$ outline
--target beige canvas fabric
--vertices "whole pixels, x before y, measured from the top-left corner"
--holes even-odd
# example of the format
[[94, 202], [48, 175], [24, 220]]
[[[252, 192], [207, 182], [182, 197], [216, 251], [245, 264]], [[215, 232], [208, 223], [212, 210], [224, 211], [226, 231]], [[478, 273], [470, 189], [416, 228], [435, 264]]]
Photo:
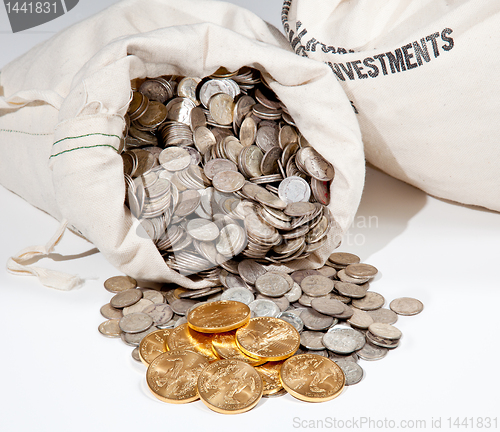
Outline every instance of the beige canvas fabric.
[[500, 26], [500, 2], [493, 0], [421, 0], [285, 0], [282, 15], [285, 32], [296, 54], [325, 62], [342, 86], [355, 107], [362, 132], [367, 160], [391, 175], [436, 196], [467, 204], [477, 205], [500, 211], [500, 124], [497, 117], [500, 92], [500, 66], [498, 30]]
[[[338, 244], [341, 235], [351, 223], [359, 203], [364, 179], [364, 158], [359, 127], [346, 96], [325, 64], [296, 56], [281, 33], [248, 11], [227, 3], [197, 0], [129, 0], [117, 4], [91, 18], [71, 27], [38, 46], [3, 68], [0, 77], [0, 88], [4, 96], [0, 100], [0, 183], [9, 189], [62, 222], [62, 232], [66, 224], [92, 242], [115, 267], [134, 278], [159, 282], [174, 282], [189, 288], [207, 286], [205, 281], [194, 281], [169, 269], [151, 240], [136, 235], [137, 221], [124, 205], [125, 189], [122, 160], [117, 152], [124, 129], [124, 118], [131, 95], [130, 79], [165, 75], [208, 76], [222, 65], [233, 71], [246, 65], [262, 71], [281, 100], [285, 103], [303, 134], [335, 167], [336, 173], [332, 186], [331, 210], [337, 223], [330, 235], [327, 244], [307, 261], [295, 263], [296, 267], [313, 267], [321, 264]], [[18, 255], [9, 262], [9, 270], [26, 274], [23, 257], [40, 254], [53, 247], [54, 241], [46, 248], [33, 248]], [[63, 289], [76, 285], [77, 279], [52, 279], [50, 274], [43, 283]]]

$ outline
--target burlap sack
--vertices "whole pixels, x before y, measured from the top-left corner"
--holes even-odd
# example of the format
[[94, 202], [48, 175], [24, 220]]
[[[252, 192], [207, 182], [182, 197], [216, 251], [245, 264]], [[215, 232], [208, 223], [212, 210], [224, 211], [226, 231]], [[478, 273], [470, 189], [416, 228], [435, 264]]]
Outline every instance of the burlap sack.
[[194, 281], [168, 268], [152, 241], [137, 235], [134, 225], [137, 221], [124, 205], [125, 189], [122, 160], [117, 151], [124, 128], [124, 118], [130, 98], [130, 80], [139, 77], [154, 77], [163, 75], [208, 76], [222, 65], [233, 71], [245, 65], [264, 71], [275, 92], [287, 107], [302, 133], [335, 167], [336, 173], [331, 190], [331, 211], [338, 225], [334, 227], [325, 246], [306, 261], [294, 263], [293, 267], [318, 267], [339, 243], [339, 237], [352, 221], [360, 199], [364, 177], [364, 159], [359, 129], [348, 100], [327, 66], [321, 63], [298, 57], [290, 49], [285, 38], [274, 28], [250, 12], [227, 3], [197, 0], [129, 0], [120, 3], [56, 35], [3, 68], [0, 83], [3, 96], [0, 103], [0, 183], [36, 206], [62, 221], [61, 228], [47, 246], [28, 248], [9, 261], [8, 270], [22, 274], [35, 274], [46, 285], [67, 289], [78, 283], [77, 279], [43, 269], [25, 266], [26, 258], [50, 252], [64, 231], [66, 224], [92, 242], [115, 267], [134, 278], [159, 282], [172, 282], [191, 288], [207, 286], [205, 281]]
[[285, 0], [282, 17], [285, 32], [296, 53], [326, 63], [351, 100], [361, 127], [367, 160], [384, 171], [433, 195], [462, 203], [478, 205], [500, 211], [500, 146], [498, 142], [500, 127], [497, 117], [500, 93], [500, 65], [498, 29], [500, 25], [500, 2], [494, 0], [426, 1], [396, 0]]

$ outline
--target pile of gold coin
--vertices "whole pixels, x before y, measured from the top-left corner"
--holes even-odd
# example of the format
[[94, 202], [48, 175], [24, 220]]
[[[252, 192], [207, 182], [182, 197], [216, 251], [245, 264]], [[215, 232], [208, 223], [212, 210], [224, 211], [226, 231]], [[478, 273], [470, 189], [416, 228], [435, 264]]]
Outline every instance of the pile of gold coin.
[[287, 110], [257, 70], [245, 67], [232, 73], [223, 68], [206, 78], [170, 76], [136, 80], [132, 84], [133, 92], [127, 115], [128, 125], [123, 144], [124, 177], [127, 188], [126, 204], [141, 223], [137, 233], [152, 238], [169, 267], [185, 275], [196, 275], [212, 282], [215, 278], [214, 269], [238, 255], [273, 263], [282, 263], [305, 258], [325, 244], [329, 230], [336, 224], [327, 206], [330, 200], [330, 183], [334, 177], [334, 168], [301, 135]]
[[189, 312], [187, 322], [170, 331], [160, 330], [151, 333], [142, 340], [139, 347], [139, 355], [142, 362], [148, 366], [146, 377], [148, 387], [159, 400], [172, 403], [191, 402], [199, 397], [211, 410], [228, 414], [245, 412], [257, 405], [263, 394], [271, 395], [284, 389], [299, 399], [315, 402], [330, 400], [340, 394], [344, 386], [345, 380], [342, 370], [333, 361], [317, 355], [303, 354], [292, 358], [300, 346], [300, 334], [291, 324], [277, 318], [269, 317], [250, 318], [251, 312], [247, 305], [236, 301], [217, 301], [209, 303], [203, 303]]
[[288, 393], [305, 402], [321, 402], [331, 400], [340, 394], [345, 385], [354, 385], [361, 381], [364, 372], [357, 360], [369, 361], [380, 360], [399, 345], [403, 333], [393, 325], [400, 316], [416, 315], [422, 311], [424, 305], [416, 299], [405, 297], [392, 300], [388, 308], [384, 308], [385, 300], [382, 295], [370, 290], [370, 284], [379, 271], [374, 266], [362, 263], [355, 254], [336, 252], [331, 255], [325, 266], [316, 270], [299, 270], [290, 274], [278, 272], [250, 259], [232, 260], [228, 269], [216, 269], [217, 287], [191, 290], [168, 284], [158, 289], [138, 288], [135, 280], [126, 276], [118, 276], [108, 279], [103, 286], [115, 295], [101, 309], [101, 314], [108, 319], [99, 326], [99, 331], [107, 337], [121, 337], [126, 344], [134, 347], [132, 358], [147, 365], [146, 379], [149, 389], [160, 400], [171, 403], [185, 403], [200, 399], [212, 410], [227, 414], [244, 412], [254, 407], [261, 397], [276, 397]]

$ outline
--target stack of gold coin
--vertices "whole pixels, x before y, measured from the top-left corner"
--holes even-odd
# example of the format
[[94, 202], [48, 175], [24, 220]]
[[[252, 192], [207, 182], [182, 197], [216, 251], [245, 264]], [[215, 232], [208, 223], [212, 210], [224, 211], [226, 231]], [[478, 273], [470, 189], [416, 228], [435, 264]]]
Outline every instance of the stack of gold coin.
[[245, 67], [233, 73], [222, 68], [206, 78], [169, 76], [135, 80], [133, 96], [128, 110], [126, 131], [122, 155], [127, 192], [126, 203], [140, 222], [139, 235], [150, 237], [163, 255], [168, 266], [185, 275], [194, 275], [211, 280], [215, 277], [212, 270], [235, 257], [246, 257], [274, 263], [288, 262], [305, 258], [324, 245], [329, 231], [336, 224], [327, 206], [330, 200], [330, 183], [334, 177], [334, 168], [302, 136], [285, 107], [270, 88], [258, 70]]
[[[402, 334], [393, 324], [402, 316], [416, 315], [423, 310], [423, 303], [407, 296], [395, 299], [384, 309], [385, 298], [380, 294], [369, 289], [379, 271], [374, 266], [360, 262], [360, 257], [350, 253], [336, 252], [331, 255], [324, 266], [316, 270], [299, 270], [289, 274], [272, 269], [255, 260], [238, 258], [222, 262], [222, 268], [205, 272], [205, 277], [221, 284], [213, 287], [193, 290], [170, 285], [157, 289], [138, 288], [135, 280], [124, 275], [108, 279], [103, 286], [115, 295], [100, 313], [108, 319], [99, 326], [99, 331], [107, 337], [121, 337], [126, 344], [136, 347], [131, 356], [148, 366], [147, 381], [149, 388], [160, 400], [173, 403], [186, 403], [200, 398], [211, 410], [228, 414], [247, 411], [257, 405], [260, 398], [278, 396], [288, 393], [299, 399], [310, 402], [328, 401], [339, 395], [345, 385], [353, 385], [361, 381], [364, 373], [359, 361], [372, 361], [384, 358], [389, 351], [399, 346]], [[190, 222], [193, 236], [213, 236], [211, 222]], [[187, 261], [190, 255], [185, 251]]]

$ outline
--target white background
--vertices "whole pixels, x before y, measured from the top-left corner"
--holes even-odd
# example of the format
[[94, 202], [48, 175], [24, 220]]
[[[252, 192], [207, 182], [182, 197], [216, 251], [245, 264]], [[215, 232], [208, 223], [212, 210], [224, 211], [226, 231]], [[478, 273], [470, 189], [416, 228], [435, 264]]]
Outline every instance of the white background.
[[[263, 399], [252, 412], [235, 416], [224, 416], [210, 411], [200, 401], [182, 406], [165, 404], [151, 396], [145, 385], [145, 368], [130, 358], [131, 349], [120, 341], [102, 337], [96, 329], [103, 320], [98, 309], [112, 297], [103, 287], [104, 280], [118, 273], [91, 245], [68, 232], [52, 260], [42, 259], [38, 264], [68, 272], [74, 272], [88, 279], [85, 286], [72, 292], [60, 292], [43, 287], [31, 277], [16, 277], [0, 270], [0, 328], [3, 332], [0, 366], [0, 431], [64, 431], [219, 430], [286, 431], [307, 429], [315, 426], [333, 429], [328, 420], [357, 421], [362, 430], [376, 430], [377, 423], [361, 427], [361, 420], [393, 420], [397, 431], [400, 420], [425, 420], [426, 430], [437, 429], [436, 419], [441, 419], [441, 430], [448, 430], [448, 418], [496, 417], [500, 428], [498, 355], [498, 336], [500, 215], [486, 210], [462, 206], [433, 198], [414, 188], [369, 168], [363, 197], [355, 223], [340, 250], [355, 253], [381, 270], [371, 289], [384, 295], [388, 304], [394, 297], [409, 296], [418, 298], [426, 305], [423, 313], [414, 317], [401, 317], [396, 325], [404, 334], [400, 347], [378, 362], [359, 361], [366, 373], [363, 380], [329, 403], [309, 404], [295, 400], [289, 395], [275, 399]], [[1, 221], [0, 264], [25, 246], [46, 243], [58, 226], [56, 221], [0, 186]], [[80, 4], [67, 14], [49, 23], [18, 34], [11, 33], [4, 8], [0, 6], [0, 67], [56, 32], [103, 9], [114, 1], [80, 0]], [[249, 8], [280, 29], [280, 0], [232, 1]]]

